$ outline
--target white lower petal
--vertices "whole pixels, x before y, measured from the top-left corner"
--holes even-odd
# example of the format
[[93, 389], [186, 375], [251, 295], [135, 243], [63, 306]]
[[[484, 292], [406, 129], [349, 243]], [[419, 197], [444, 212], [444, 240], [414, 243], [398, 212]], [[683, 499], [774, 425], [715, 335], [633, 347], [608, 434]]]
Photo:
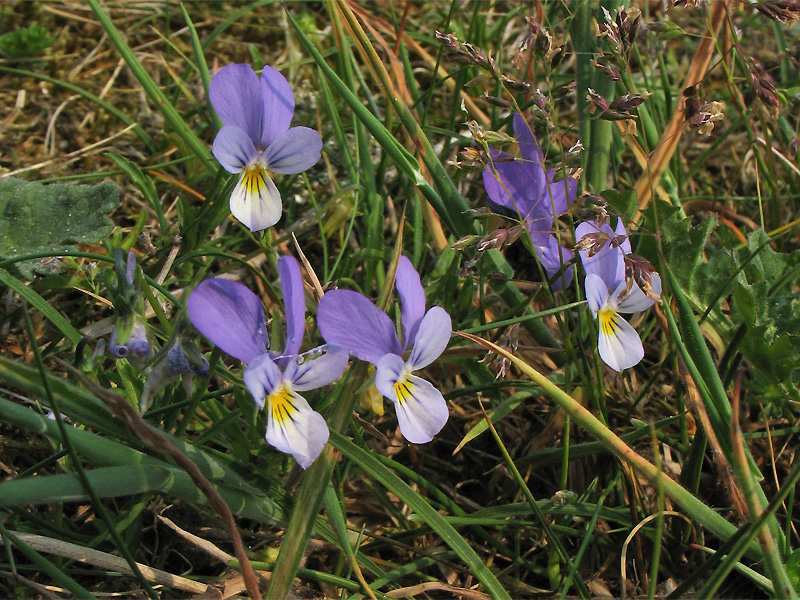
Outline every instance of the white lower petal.
[[245, 168], [230, 198], [230, 207], [232, 215], [252, 231], [259, 231], [275, 225], [281, 217], [282, 209], [280, 194], [276, 186], [267, 173], [266, 168], [258, 162]]
[[430, 442], [433, 438], [445, 425], [449, 417], [449, 413], [446, 402], [440, 392], [431, 384], [425, 380], [413, 375], [406, 375], [394, 384], [394, 397], [399, 427], [405, 439], [412, 443], [419, 444]]
[[640, 337], [631, 325], [618, 313], [606, 308], [598, 312], [599, 334], [598, 347], [599, 353], [604, 362], [613, 369], [620, 372], [625, 369], [633, 367], [641, 361], [644, 355], [644, 350]]
[[268, 423], [266, 434], [267, 442], [282, 452], [291, 454], [302, 468], [307, 468], [319, 455], [328, 439], [329, 433], [325, 419], [318, 413], [313, 411], [305, 399], [294, 391], [289, 383], [284, 381], [267, 398]]

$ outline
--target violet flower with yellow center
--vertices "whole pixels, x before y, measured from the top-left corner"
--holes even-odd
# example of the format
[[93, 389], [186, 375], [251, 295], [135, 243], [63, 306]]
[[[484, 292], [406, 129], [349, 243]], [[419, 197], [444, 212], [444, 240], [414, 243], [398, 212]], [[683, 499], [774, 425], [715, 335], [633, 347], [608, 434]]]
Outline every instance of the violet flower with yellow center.
[[231, 173], [241, 175], [230, 199], [231, 214], [252, 231], [262, 230], [276, 224], [280, 219], [282, 208], [280, 193], [268, 173], [297, 174], [313, 166], [320, 158], [322, 143], [319, 133], [307, 127], [290, 127], [295, 105], [294, 97], [286, 78], [270, 65], [263, 68], [260, 79], [248, 64], [234, 64], [221, 68], [210, 81], [209, 98], [223, 125], [213, 143], [212, 152], [223, 167]]
[[270, 351], [263, 308], [257, 296], [242, 284], [227, 279], [209, 279], [200, 283], [187, 300], [187, 311], [194, 326], [219, 348], [247, 364], [243, 378], [258, 407], [267, 411], [266, 441], [280, 451], [293, 455], [302, 468], [307, 468], [321, 452], [330, 434], [323, 417], [312, 409], [300, 392], [316, 389], [337, 380], [346, 367], [348, 356], [345, 349], [329, 345], [316, 348], [303, 354], [299, 354], [305, 328], [305, 301], [300, 267], [294, 258], [286, 256], [277, 260], [286, 318], [286, 338], [282, 352]]
[[[402, 302], [402, 318], [403, 342], [398, 338], [394, 324], [387, 314], [378, 308], [367, 298], [358, 292], [346, 290], [332, 290], [324, 294], [319, 305], [317, 317], [320, 332], [327, 342], [344, 347], [353, 356], [376, 366], [375, 385], [382, 394], [394, 403], [401, 433], [409, 442], [420, 444], [429, 442], [445, 425], [449, 416], [447, 405], [441, 393], [429, 382], [413, 374], [436, 360], [446, 348], [452, 333], [451, 318], [442, 307], [433, 307], [425, 313], [425, 294], [418, 274], [406, 257], [400, 257], [397, 267], [395, 284]], [[410, 354], [406, 360], [402, 355], [410, 348]]]
[[[593, 253], [583, 249], [579, 252], [586, 275], [585, 292], [589, 306], [599, 325], [598, 351], [603, 361], [613, 369], [620, 372], [639, 363], [644, 355], [643, 344], [637, 332], [621, 315], [641, 312], [652, 306], [656, 301], [647, 295], [635, 281], [628, 282], [626, 278], [625, 255], [631, 253], [631, 245], [621, 219], [613, 231], [609, 225], [592, 222], [581, 223], [576, 229], [576, 239], [579, 243], [586, 235], [599, 235], [607, 240], [601, 248]], [[658, 273], [651, 273], [651, 295], [659, 296], [662, 288]]]

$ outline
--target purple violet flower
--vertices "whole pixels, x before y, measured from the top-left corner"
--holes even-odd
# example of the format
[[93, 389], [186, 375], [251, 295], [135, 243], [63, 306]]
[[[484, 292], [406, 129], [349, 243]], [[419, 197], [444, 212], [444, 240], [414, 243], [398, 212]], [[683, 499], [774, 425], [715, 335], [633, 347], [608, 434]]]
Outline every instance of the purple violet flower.
[[[487, 203], [493, 211], [503, 215], [521, 219], [526, 225], [538, 259], [551, 279], [564, 268], [564, 264], [575, 256], [572, 251], [560, 245], [552, 231], [556, 216], [566, 213], [575, 196], [577, 189], [577, 180], [569, 177], [556, 180], [558, 173], [553, 169], [545, 169], [542, 151], [529, 126], [522, 115], [515, 113], [513, 117], [514, 132], [520, 149], [521, 159], [514, 159], [509, 154], [489, 147], [491, 163], [483, 172], [483, 181], [488, 196]], [[558, 291], [571, 282], [575, 268], [569, 266], [552, 284], [553, 290]]]
[[[452, 331], [451, 318], [442, 307], [434, 307], [425, 313], [425, 296], [419, 275], [407, 258], [401, 256], [397, 267], [395, 284], [402, 302], [402, 315], [403, 343], [398, 338], [394, 324], [388, 315], [377, 307], [361, 293], [345, 290], [332, 290], [324, 294], [319, 304], [317, 318], [319, 330], [326, 341], [346, 348], [353, 356], [376, 366], [375, 385], [380, 392], [395, 404], [401, 433], [411, 443], [420, 444], [429, 442], [445, 425], [449, 416], [447, 405], [441, 393], [431, 383], [411, 373], [429, 365], [440, 356], [448, 344]], [[411, 351], [406, 361], [402, 356], [410, 347]]]
[[307, 127], [289, 127], [295, 108], [294, 96], [285, 77], [273, 67], [265, 66], [259, 78], [251, 67], [245, 64], [233, 64], [220, 68], [209, 84], [209, 98], [223, 125], [213, 143], [212, 152], [226, 171], [241, 175], [230, 199], [231, 214], [252, 231], [262, 230], [276, 224], [280, 218], [282, 210], [280, 194], [268, 173], [297, 174], [310, 168], [319, 160], [322, 146], [321, 138], [317, 132]]
[[200, 283], [187, 300], [187, 311], [194, 326], [219, 348], [245, 363], [244, 382], [259, 408], [267, 410], [266, 441], [280, 451], [293, 455], [303, 469], [307, 468], [321, 452], [329, 436], [324, 418], [310, 407], [307, 401], [298, 393], [322, 387], [338, 379], [346, 367], [348, 356], [345, 349], [330, 345], [318, 347], [304, 354], [298, 354], [305, 329], [305, 299], [300, 268], [295, 258], [285, 256], [278, 259], [278, 265], [286, 323], [286, 339], [282, 353], [268, 350], [265, 317], [261, 303], [257, 296], [241, 283], [224, 279], [209, 279]]
[[[592, 256], [585, 249], [579, 252], [586, 273], [585, 290], [588, 303], [594, 317], [599, 320], [599, 331], [598, 348], [600, 356], [605, 363], [618, 372], [636, 365], [642, 360], [644, 353], [642, 341], [635, 330], [620, 314], [629, 314], [643, 311], [652, 306], [656, 301], [646, 295], [634, 280], [629, 291], [626, 279], [625, 254], [631, 254], [631, 246], [624, 226], [620, 219], [614, 232], [608, 224], [599, 224], [595, 222], [583, 222], [576, 227], [575, 235], [578, 242], [585, 236], [599, 234], [609, 239], [604, 246]], [[652, 293], [660, 295], [662, 287], [658, 273], [652, 273], [651, 278]]]

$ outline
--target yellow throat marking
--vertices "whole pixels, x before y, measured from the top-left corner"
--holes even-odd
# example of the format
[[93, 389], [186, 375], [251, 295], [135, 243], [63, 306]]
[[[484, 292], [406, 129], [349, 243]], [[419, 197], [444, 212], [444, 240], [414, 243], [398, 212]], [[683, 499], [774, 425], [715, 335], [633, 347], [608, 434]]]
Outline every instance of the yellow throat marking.
[[283, 427], [285, 422], [293, 420], [293, 416], [297, 409], [294, 403], [294, 391], [282, 384], [281, 384], [267, 398], [270, 408], [272, 417], [279, 426]]
[[607, 337], [616, 336], [618, 331], [620, 328], [619, 321], [620, 317], [615, 311], [607, 308], [603, 308], [598, 312], [598, 316], [600, 324], [601, 333]]

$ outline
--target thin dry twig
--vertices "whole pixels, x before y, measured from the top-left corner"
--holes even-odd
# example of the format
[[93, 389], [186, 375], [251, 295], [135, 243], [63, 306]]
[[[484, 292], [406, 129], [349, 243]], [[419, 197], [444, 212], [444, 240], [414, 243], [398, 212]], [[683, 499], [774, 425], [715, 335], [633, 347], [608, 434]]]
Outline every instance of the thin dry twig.
[[[44, 536], [14, 531], [13, 534], [35, 550], [64, 557], [82, 563], [86, 563], [104, 569], [115, 571], [129, 575], [133, 575], [133, 571], [124, 559], [98, 550]], [[151, 582], [194, 594], [205, 594], [215, 590], [206, 584], [175, 575], [137, 562], [136, 565], [144, 577]], [[0, 538], [0, 545], [4, 544], [2, 538]]]

